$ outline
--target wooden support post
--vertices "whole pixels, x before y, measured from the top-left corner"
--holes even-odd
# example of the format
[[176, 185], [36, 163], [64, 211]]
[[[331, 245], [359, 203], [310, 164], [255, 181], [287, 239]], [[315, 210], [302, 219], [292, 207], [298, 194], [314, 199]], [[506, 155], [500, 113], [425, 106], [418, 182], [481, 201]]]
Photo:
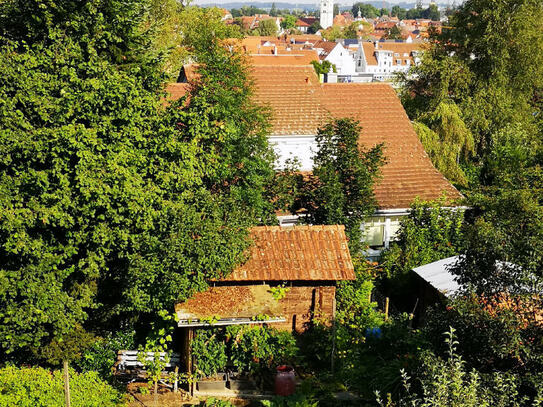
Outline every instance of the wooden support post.
[[175, 367], [174, 376], [174, 385], [173, 389], [174, 393], [177, 393], [178, 391], [178, 384], [179, 370], [179, 366], [177, 366]]
[[194, 378], [192, 374], [193, 372], [193, 356], [191, 350], [191, 345], [194, 337], [194, 333], [193, 328], [188, 328], [188, 356], [187, 354], [188, 360], [188, 367], [187, 365], [190, 381], [189, 385], [190, 389], [190, 396], [194, 398]]
[[385, 302], [385, 320], [388, 320], [389, 314], [389, 297], [386, 297]]
[[334, 373], [335, 365], [335, 357], [336, 335], [336, 305], [335, 294], [333, 299], [332, 318], [332, 341], [331, 362], [331, 371], [332, 375]]
[[64, 385], [65, 401], [65, 405], [66, 407], [70, 407], [71, 406], [70, 395], [69, 372], [68, 360], [63, 360], [63, 367]]

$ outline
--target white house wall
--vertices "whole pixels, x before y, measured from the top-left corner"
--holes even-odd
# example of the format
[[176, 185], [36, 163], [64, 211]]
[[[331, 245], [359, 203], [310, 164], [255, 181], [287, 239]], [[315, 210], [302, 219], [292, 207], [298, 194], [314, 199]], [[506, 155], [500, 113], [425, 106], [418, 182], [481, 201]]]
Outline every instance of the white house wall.
[[273, 135], [268, 138], [270, 144], [274, 150], [278, 157], [275, 164], [276, 169], [284, 169], [286, 160], [297, 158], [302, 171], [311, 171], [313, 167], [313, 157], [317, 149], [315, 138], [313, 135], [279, 136], [273, 136]]
[[355, 61], [351, 55], [350, 55], [348, 50], [344, 48], [341, 44], [338, 44], [330, 53], [325, 59], [336, 66], [338, 75], [356, 75]]

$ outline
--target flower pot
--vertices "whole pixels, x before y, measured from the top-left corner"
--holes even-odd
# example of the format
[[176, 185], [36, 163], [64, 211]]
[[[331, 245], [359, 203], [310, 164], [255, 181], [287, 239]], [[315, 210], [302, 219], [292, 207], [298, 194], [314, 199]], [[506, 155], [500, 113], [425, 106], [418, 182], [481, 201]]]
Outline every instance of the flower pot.
[[228, 387], [232, 390], [242, 391], [247, 390], [254, 390], [255, 388], [254, 383], [247, 379], [242, 379], [238, 380], [230, 379], [228, 382]]
[[254, 390], [255, 386], [254, 382], [249, 377], [242, 373], [235, 371], [229, 371], [227, 376], [227, 386], [232, 390], [242, 391], [245, 390]]
[[226, 378], [224, 374], [217, 374], [216, 376], [202, 379], [197, 382], [199, 392], [200, 391], [220, 391], [225, 390]]
[[277, 367], [276, 375], [275, 380], [274, 386], [275, 394], [282, 396], [289, 396], [295, 392], [295, 374], [294, 370], [291, 366], [283, 365]]

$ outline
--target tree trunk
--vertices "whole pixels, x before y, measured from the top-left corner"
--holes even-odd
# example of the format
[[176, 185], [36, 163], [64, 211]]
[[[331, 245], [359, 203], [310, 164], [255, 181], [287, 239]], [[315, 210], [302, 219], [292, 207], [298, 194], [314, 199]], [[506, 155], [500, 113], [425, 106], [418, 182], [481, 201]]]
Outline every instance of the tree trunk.
[[157, 401], [158, 395], [158, 380], [157, 380], [155, 381], [154, 382], [154, 407], [157, 407], [158, 405], [158, 399]]
[[70, 407], [71, 406], [70, 397], [70, 391], [69, 376], [68, 361], [64, 359], [63, 364], [64, 385], [65, 401], [65, 405], [66, 407]]

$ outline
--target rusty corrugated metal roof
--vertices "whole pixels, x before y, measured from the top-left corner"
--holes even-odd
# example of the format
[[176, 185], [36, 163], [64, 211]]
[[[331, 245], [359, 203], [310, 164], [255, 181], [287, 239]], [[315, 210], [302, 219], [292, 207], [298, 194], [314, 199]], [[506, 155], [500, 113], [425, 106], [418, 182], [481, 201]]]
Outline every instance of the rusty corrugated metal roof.
[[354, 269], [348, 247], [346, 234], [343, 225], [324, 225], [320, 226], [298, 226], [290, 227], [268, 226], [251, 228], [250, 235], [254, 242], [247, 262], [233, 271], [230, 275], [220, 281], [297, 281], [323, 280], [330, 281], [355, 279]]

